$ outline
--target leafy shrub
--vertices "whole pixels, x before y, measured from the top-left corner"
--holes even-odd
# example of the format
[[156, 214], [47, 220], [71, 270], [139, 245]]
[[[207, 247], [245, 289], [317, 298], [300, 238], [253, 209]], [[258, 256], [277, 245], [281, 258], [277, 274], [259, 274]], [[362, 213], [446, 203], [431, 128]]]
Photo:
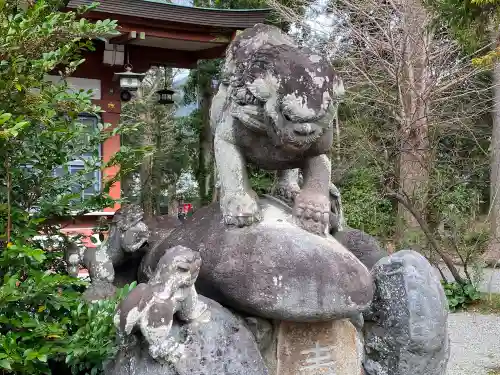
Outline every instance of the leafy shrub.
[[71, 368], [73, 374], [80, 374], [90, 370], [90, 374], [94, 375], [102, 371], [107, 361], [116, 355], [117, 349], [115, 342], [116, 331], [113, 320], [116, 308], [119, 302], [137, 285], [133, 283], [119, 290], [114, 299], [103, 300], [93, 303], [80, 302], [77, 308], [72, 311], [72, 324], [78, 328], [70, 338], [65, 361]]
[[271, 191], [276, 181], [276, 173], [264, 170], [260, 170], [252, 165], [248, 165], [249, 177], [250, 183], [252, 187], [255, 192], [260, 195], [265, 194], [270, 194]]
[[96, 374], [102, 369], [103, 363], [116, 353], [114, 341], [116, 331], [112, 321], [117, 302], [130, 290], [130, 286], [122, 289], [115, 299], [96, 303], [82, 302], [81, 294], [87, 283], [65, 275], [58, 274], [51, 270], [52, 261], [58, 255], [49, 253], [28, 244], [16, 243], [7, 246], [0, 254], [0, 269], [2, 278], [0, 282], [0, 367], [6, 374], [51, 374], [51, 363], [66, 362], [74, 374], [85, 373], [81, 370], [87, 370], [92, 374]]
[[350, 226], [364, 231], [374, 236], [383, 237], [389, 236], [393, 232], [395, 216], [393, 214], [392, 202], [381, 194], [381, 188], [377, 171], [365, 167], [353, 169], [342, 182], [341, 187], [342, 200], [347, 223]]
[[[38, 1], [0, 1], [0, 154], [0, 280], [0, 374], [62, 374], [70, 367], [74, 374], [84, 369], [96, 374], [113, 350], [114, 328], [111, 321], [116, 301], [103, 302], [99, 305], [81, 303], [81, 295], [87, 284], [64, 274], [61, 253], [35, 243], [34, 238], [41, 233], [61, 235], [51, 219], [60, 216], [70, 216], [111, 206], [114, 202], [108, 194], [112, 184], [130, 169], [136, 166], [144, 153], [142, 149], [123, 148], [104, 164], [96, 148], [108, 138], [135, 129], [124, 126], [110, 128], [110, 124], [97, 124], [97, 129], [92, 130], [78, 120], [78, 115], [84, 113], [96, 115], [103, 111], [93, 103], [91, 91], [69, 92], [67, 82], [55, 83], [46, 81], [46, 75], [57, 71], [62, 78], [69, 76], [83, 63], [82, 52], [94, 49], [92, 41], [103, 35], [116, 34], [116, 22], [108, 20], [92, 22], [78, 16], [94, 8], [96, 4], [82, 7], [76, 12], [59, 12], [65, 1], [57, 0]], [[91, 197], [82, 197], [81, 191], [94, 183], [87, 175], [112, 166], [120, 166], [120, 172], [107, 180], [101, 190]], [[71, 174], [67, 167], [69, 162], [81, 159], [84, 166], [82, 171]], [[59, 368], [67, 360], [69, 366]]]
[[480, 293], [474, 285], [470, 283], [464, 285], [454, 282], [448, 282], [442, 281], [443, 286], [448, 300], [449, 309], [453, 311], [464, 308], [468, 305], [472, 304], [476, 302], [480, 299]]
[[66, 349], [68, 336], [71, 331], [71, 310], [76, 307], [80, 294], [79, 289], [85, 285], [78, 280], [66, 276], [53, 273], [46, 266], [50, 259], [43, 250], [23, 244], [9, 244], [2, 252], [0, 256], [0, 269], [4, 275], [0, 288], [0, 367], [10, 372], [15, 373], [45, 374], [49, 373], [48, 358], [61, 358]]

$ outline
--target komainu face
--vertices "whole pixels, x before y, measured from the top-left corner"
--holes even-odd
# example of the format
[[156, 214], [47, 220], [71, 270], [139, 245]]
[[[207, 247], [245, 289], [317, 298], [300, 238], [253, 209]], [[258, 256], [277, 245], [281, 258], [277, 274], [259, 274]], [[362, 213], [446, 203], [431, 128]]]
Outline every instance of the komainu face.
[[136, 205], [124, 205], [120, 210], [116, 212], [110, 229], [110, 241], [114, 244], [118, 243], [120, 248], [125, 252], [130, 253], [137, 251], [145, 244], [148, 239], [150, 234], [147, 225], [143, 222], [144, 214], [142, 208]]
[[199, 252], [180, 246], [176, 246], [168, 251], [161, 259], [158, 265], [155, 273], [150, 281], [154, 284], [164, 283], [170, 280], [168, 284], [175, 289], [193, 286], [200, 271], [202, 261]]
[[229, 80], [232, 115], [246, 126], [262, 132], [266, 132], [275, 145], [295, 151], [303, 151], [308, 148], [332, 127], [332, 122], [336, 112], [338, 99], [343, 93], [342, 82], [335, 74], [326, 60], [308, 49], [286, 44], [274, 45], [265, 43], [253, 49], [251, 44], [247, 44], [244, 51], [233, 51], [234, 68], [235, 73]]

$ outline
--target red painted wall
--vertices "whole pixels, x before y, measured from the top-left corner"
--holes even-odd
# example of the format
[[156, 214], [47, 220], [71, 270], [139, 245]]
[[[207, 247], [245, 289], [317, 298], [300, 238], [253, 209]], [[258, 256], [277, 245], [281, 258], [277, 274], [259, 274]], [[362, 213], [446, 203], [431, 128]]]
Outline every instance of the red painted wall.
[[[99, 79], [101, 83], [101, 100], [95, 100], [95, 104], [99, 105], [105, 113], [101, 114], [103, 123], [109, 123], [113, 126], [118, 125], [120, 118], [121, 104], [119, 95], [120, 91], [118, 82], [112, 80], [114, 73], [122, 71], [123, 67], [112, 67], [106, 66], [102, 63], [103, 55], [103, 45], [97, 45], [96, 51], [85, 54], [85, 61], [72, 76], [82, 78]], [[103, 162], [107, 162], [120, 148], [120, 139], [119, 135], [115, 135], [105, 141], [102, 147]], [[111, 197], [119, 200], [121, 191], [120, 182], [116, 182], [110, 190]], [[118, 171], [118, 167], [113, 167], [103, 170], [103, 182], [108, 178], [115, 176]], [[117, 203], [115, 206], [105, 209], [105, 211], [114, 212], [120, 207]]]
[[[123, 71], [123, 67], [110, 67], [102, 64], [103, 54], [103, 45], [98, 44], [96, 50], [88, 53], [84, 56], [86, 60], [71, 77], [94, 79], [98, 79], [101, 83], [101, 99], [93, 102], [100, 106], [103, 111], [101, 118], [104, 123], [109, 123], [113, 126], [117, 126], [120, 120], [121, 104], [119, 94], [120, 94], [119, 83], [113, 81], [113, 76], [115, 72]], [[60, 224], [64, 233], [73, 234], [82, 234], [86, 237], [84, 241], [88, 247], [94, 247], [89, 238], [92, 233], [92, 230], [97, 224], [99, 216], [84, 216], [69, 220], [61, 218], [58, 224]], [[118, 134], [107, 139], [102, 146], [102, 157], [104, 162], [109, 161], [112, 156], [120, 150], [120, 138]], [[120, 167], [112, 167], [105, 169], [102, 173], [102, 179], [103, 183], [109, 178], [115, 176]], [[121, 198], [121, 189], [120, 182], [116, 182], [110, 189], [110, 194], [112, 198], [117, 199]], [[115, 206], [104, 209], [105, 212], [109, 212], [108, 220], [112, 217], [113, 213], [121, 206], [115, 203]]]

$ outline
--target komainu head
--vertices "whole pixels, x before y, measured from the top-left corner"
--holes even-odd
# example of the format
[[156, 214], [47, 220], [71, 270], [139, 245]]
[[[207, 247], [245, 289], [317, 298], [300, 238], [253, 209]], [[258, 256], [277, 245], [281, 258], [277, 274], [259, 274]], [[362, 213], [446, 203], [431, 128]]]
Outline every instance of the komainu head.
[[110, 242], [114, 247], [119, 248], [126, 252], [131, 253], [136, 251], [142, 247], [145, 244], [149, 237], [149, 230], [147, 226], [144, 222], [144, 213], [141, 207], [137, 205], [131, 204], [129, 205], [124, 205], [114, 215], [110, 228], [110, 235], [109, 233]]
[[338, 102], [343, 93], [342, 82], [335, 73], [326, 59], [307, 48], [298, 46], [278, 29], [271, 26], [259, 25], [241, 33], [233, 43], [229, 52], [225, 72], [230, 83], [233, 115], [245, 125], [265, 130], [277, 146], [282, 146], [293, 150], [302, 151], [306, 149], [328, 130], [332, 127], [332, 121], [336, 113]]

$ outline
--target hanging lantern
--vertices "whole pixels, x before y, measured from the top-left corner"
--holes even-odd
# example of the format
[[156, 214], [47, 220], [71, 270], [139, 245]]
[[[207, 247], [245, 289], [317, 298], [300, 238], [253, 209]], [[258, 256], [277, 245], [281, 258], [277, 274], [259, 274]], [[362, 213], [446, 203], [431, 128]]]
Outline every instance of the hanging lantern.
[[127, 64], [123, 67], [125, 68], [125, 72], [118, 73], [114, 73], [114, 81], [119, 79], [120, 85], [121, 90], [133, 91], [137, 91], [140, 85], [146, 74], [144, 73], [136, 73], [132, 72], [132, 64]]
[[160, 90], [156, 91], [156, 93], [158, 97], [158, 103], [164, 105], [168, 104], [172, 104], [174, 103], [173, 98], [174, 91], [170, 89], [165, 88]]
[[157, 91], [156, 92], [156, 93], [158, 97], [158, 103], [163, 105], [172, 104], [174, 103], [173, 98], [174, 91], [166, 87], [168, 80], [166, 67], [164, 67], [165, 76], [164, 79], [164, 88]]

